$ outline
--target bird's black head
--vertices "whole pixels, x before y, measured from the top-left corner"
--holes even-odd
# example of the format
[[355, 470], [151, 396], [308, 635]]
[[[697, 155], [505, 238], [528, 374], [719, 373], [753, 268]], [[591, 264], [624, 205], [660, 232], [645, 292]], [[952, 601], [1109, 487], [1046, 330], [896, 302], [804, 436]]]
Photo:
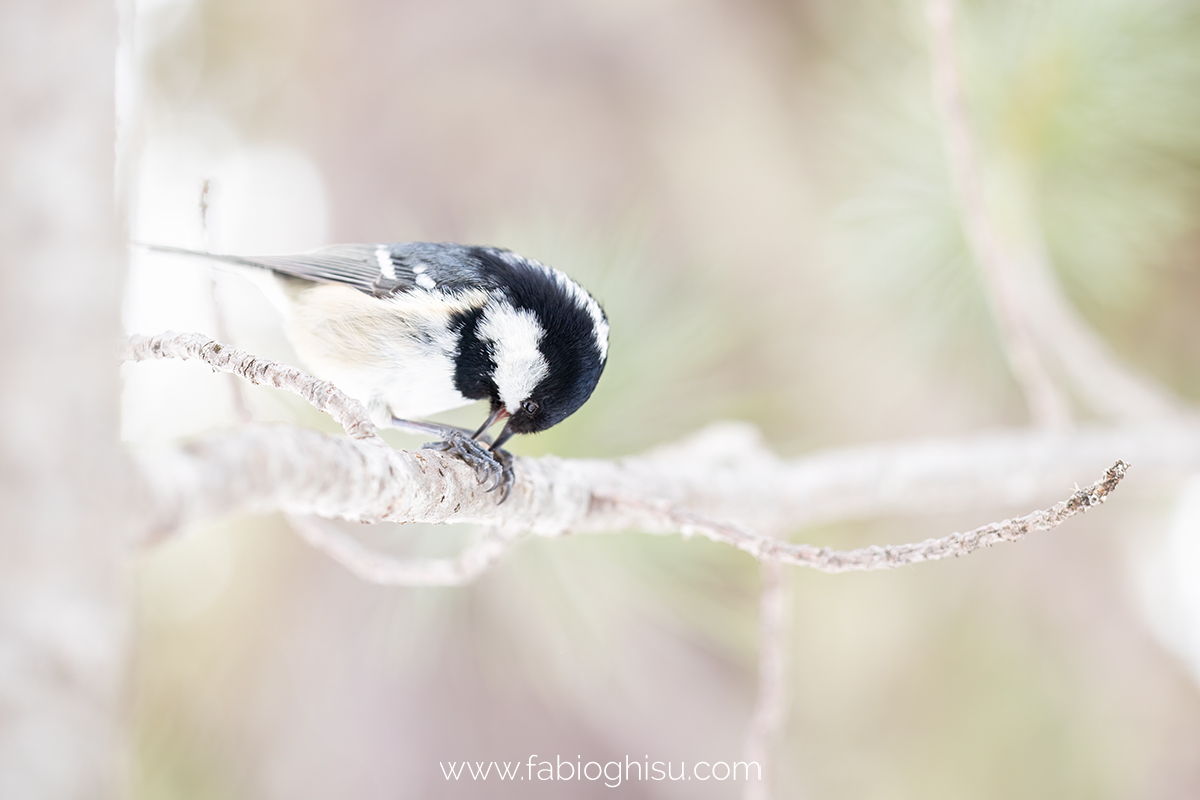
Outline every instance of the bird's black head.
[[591, 395], [607, 362], [608, 326], [602, 309], [587, 292], [561, 273], [507, 251], [472, 247], [472, 255], [479, 260], [481, 273], [495, 289], [490, 303], [463, 315], [456, 365], [456, 387], [467, 397], [488, 398], [497, 417], [508, 415], [508, 423], [498, 439], [497, 446], [513, 434], [538, 432], [557, 424], [578, 409]]

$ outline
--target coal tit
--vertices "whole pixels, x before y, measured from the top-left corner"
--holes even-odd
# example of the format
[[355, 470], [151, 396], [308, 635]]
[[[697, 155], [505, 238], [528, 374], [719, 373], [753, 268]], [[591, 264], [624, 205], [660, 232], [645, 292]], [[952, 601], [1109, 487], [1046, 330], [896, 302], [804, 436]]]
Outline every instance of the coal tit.
[[[513, 479], [511, 455], [499, 448], [514, 434], [539, 432], [557, 424], [579, 408], [589, 398], [606, 364], [609, 327], [604, 311], [586, 290], [559, 271], [505, 249], [453, 243], [337, 244], [295, 256], [233, 256], [151, 245], [150, 249], [199, 256], [247, 267], [269, 280], [268, 295], [284, 312], [286, 331], [300, 358], [315, 373], [364, 403], [376, 424], [437, 435], [443, 440], [430, 446], [454, 452], [475, 468], [478, 476], [506, 497]], [[475, 433], [412, 420], [484, 399], [488, 400], [491, 413]], [[503, 419], [505, 425], [488, 450], [484, 431]]]

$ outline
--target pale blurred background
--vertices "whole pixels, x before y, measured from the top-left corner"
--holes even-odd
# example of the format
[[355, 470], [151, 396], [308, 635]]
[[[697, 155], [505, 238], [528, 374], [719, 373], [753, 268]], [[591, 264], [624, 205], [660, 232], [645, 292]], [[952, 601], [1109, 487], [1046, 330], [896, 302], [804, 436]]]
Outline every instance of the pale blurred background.
[[[591, 402], [557, 429], [512, 444], [516, 453], [611, 458], [672, 440], [720, 418], [753, 421], [784, 456], [822, 447], [962, 434], [1028, 423], [959, 227], [929, 87], [927, 35], [919, 2], [793, 0], [342, 0], [140, 0], [122, 92], [136, 240], [230, 252], [292, 252], [340, 241], [448, 240], [506, 246], [570, 272], [605, 304], [614, 330], [610, 364]], [[208, 525], [138, 559], [139, 640], [134, 677], [135, 798], [215, 798], [739, 797], [735, 782], [447, 783], [438, 762], [550, 759], [738, 761], [756, 687], [758, 567], [748, 556], [707, 542], [629, 534], [525, 542], [471, 588], [392, 590], [364, 584], [299, 541], [279, 517], [246, 517]], [[1197, 798], [1200, 779], [1200, 487], [1138, 485], [1135, 473], [1107, 506], [1054, 532], [960, 560], [885, 573], [832, 576], [790, 571], [789, 716], [779, 752], [777, 796], [815, 798]], [[1200, 396], [1200, 3], [1165, 0], [1064, 0], [1046, 3], [966, 2], [959, 38], [970, 110], [991, 175], [1042, 233], [1067, 295], [1126, 362], [1195, 403]], [[144, 447], [236, 423], [228, 381], [201, 365], [163, 362], [126, 366], [125, 438]], [[208, 268], [201, 261], [135, 254], [125, 316], [130, 331], [216, 330]], [[799, 531], [796, 539], [841, 547], [920, 540], [1031, 510], [1001, 507]], [[263, 356], [294, 361], [271, 307], [236, 275], [215, 276], [232, 343]], [[452, 554], [478, 533], [467, 529], [384, 526], [354, 532], [392, 553]], [[254, 416], [335, 430], [334, 425], [288, 395], [246, 387]], [[211, 181], [207, 233], [199, 222], [203, 181]], [[452, 417], [470, 426], [482, 413], [470, 408]]]

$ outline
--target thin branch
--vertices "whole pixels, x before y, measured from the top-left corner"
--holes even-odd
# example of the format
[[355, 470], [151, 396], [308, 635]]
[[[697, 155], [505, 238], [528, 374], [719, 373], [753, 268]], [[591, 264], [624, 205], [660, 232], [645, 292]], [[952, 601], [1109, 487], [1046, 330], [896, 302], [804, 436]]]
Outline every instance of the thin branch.
[[[397, 451], [384, 445], [280, 425], [250, 425], [238, 430], [212, 433], [185, 444], [137, 454], [144, 487], [144, 504], [151, 521], [143, 536], [148, 539], [169, 535], [190, 521], [238, 511], [281, 511], [368, 522], [447, 522], [513, 526], [544, 536], [638, 528], [666, 532], [680, 528], [651, 499], [713, 519], [732, 520], [764, 530], [791, 529], [835, 520], [996, 507], [1042, 499], [1048, 486], [1062, 485], [1116, 451], [1139, 463], [1140, 480], [1164, 483], [1200, 468], [1200, 429], [1180, 425], [1093, 431], [1068, 437], [1021, 433], [820, 453], [790, 462], [753, 450], [744, 426], [718, 426], [677, 445], [617, 461], [517, 458], [515, 487], [504, 505], [481, 489], [472, 470], [456, 458], [431, 450]], [[631, 501], [651, 509], [630, 508]]]
[[[909, 510], [930, 511], [981, 499], [993, 504], [1031, 494], [1030, 471], [1047, 473], [1080, 456], [1114, 446], [1114, 440], [1072, 441], [1056, 435], [1030, 441], [979, 441], [970, 446], [945, 443], [827, 454], [787, 463], [772, 455], [747, 426], [716, 426], [682, 443], [618, 462], [517, 459], [517, 482], [506, 504], [482, 490], [472, 471], [459, 460], [439, 452], [393, 450], [376, 435], [362, 406], [324, 381], [196, 336], [186, 334], [131, 338], [126, 350], [129, 358], [195, 357], [255, 382], [292, 390], [339, 420], [357, 440], [283, 426], [250, 425], [140, 457], [146, 506], [151, 517], [142, 542], [157, 541], [191, 520], [235, 510], [274, 510], [367, 522], [466, 522], [547, 536], [640, 528], [648, 531], [698, 533], [745, 550], [758, 558], [834, 572], [886, 568], [959, 555], [1049, 528], [1106, 496], [1125, 472], [1121, 461], [1094, 488], [1043, 512], [922, 543], [841, 552], [760, 536], [744, 525], [775, 531], [823, 520]], [[1137, 435], [1124, 444], [1153, 463], [1172, 459], [1191, 464], [1200, 456], [1199, 431], [1172, 425], [1151, 446]], [[980, 475], [990, 456], [990, 474]]]
[[[365, 521], [461, 522], [510, 526], [553, 538], [569, 532], [605, 532], [639, 528], [647, 531], [697, 533], [742, 549], [758, 558], [834, 572], [881, 569], [961, 555], [1056, 526], [1070, 516], [1103, 500], [1124, 474], [1121, 461], [1099, 483], [1046, 510], [947, 537], [898, 546], [872, 547], [842, 552], [763, 537], [738, 524], [713, 522], [714, 516], [701, 516], [705, 507], [726, 506], [733, 498], [714, 497], [691, 512], [659, 500], [646, 500], [657, 483], [666, 497], [694, 494], [673, 482], [681, 476], [660, 474], [658, 482], [640, 480], [655, 463], [565, 461], [551, 458], [518, 460], [518, 481], [508, 501], [501, 505], [480, 488], [472, 470], [455, 459], [433, 451], [405, 451], [283, 426], [249, 426], [235, 433], [215, 434], [185, 447], [141, 460], [146, 489], [157, 523], [148, 538], [162, 537], [188, 520], [236, 510], [273, 510]], [[744, 516], [754, 517], [753, 497], [740, 497]]]
[[482, 539], [468, 547], [458, 556], [452, 559], [408, 558], [402, 559], [375, 551], [320, 517], [288, 515], [288, 520], [294, 532], [309, 544], [347, 569], [358, 578], [370, 583], [389, 586], [461, 586], [471, 582], [497, 562], [521, 537], [521, 533], [501, 528], [490, 528]]
[[970, 531], [903, 545], [874, 546], [844, 551], [804, 544], [796, 544], [765, 536], [738, 525], [716, 522], [693, 513], [665, 505], [627, 499], [615, 499], [611, 501], [643, 514], [651, 521], [677, 529], [685, 535], [699, 534], [711, 540], [737, 547], [759, 560], [812, 568], [827, 573], [892, 569], [913, 564], [961, 556], [1007, 541], [1019, 541], [1031, 532], [1051, 530], [1075, 515], [1103, 502], [1123, 478], [1129, 465], [1119, 460], [1108, 470], [1103, 478], [1085, 489], [1075, 491], [1071, 497], [1047, 509], [1036, 511], [1024, 516], [981, 526]]
[[[473, 475], [460, 460], [430, 451], [395, 451], [379, 439], [361, 404], [302, 371], [251, 356], [197, 334], [166, 334], [131, 338], [126, 345], [127, 358], [197, 358], [258, 383], [293, 391], [336, 418], [361, 444], [285, 426], [252, 425], [199, 437], [189, 444], [140, 454], [164, 532], [199, 516], [265, 508], [367, 521], [466, 522], [525, 525], [544, 535], [554, 535], [569, 524], [612, 529], [620, 520], [606, 518], [602, 498], [609, 497], [654, 498], [719, 519], [737, 519], [763, 530], [780, 530], [834, 521], [901, 514], [924, 514], [1026, 503], [1047, 498], [1046, 487], [1062, 485], [1113, 460], [1116, 454], [1139, 464], [1139, 474], [1158, 479], [1200, 469], [1200, 426], [1189, 420], [1112, 428], [1078, 428], [1070, 432], [1004, 431], [962, 438], [835, 449], [787, 461], [770, 451], [753, 425], [718, 422], [680, 441], [616, 461], [518, 459], [514, 498], [497, 508], [496, 497], [479, 491]], [[189, 492], [190, 485], [208, 487], [204, 493]], [[269, 474], [275, 482], [267, 486], [261, 476]]]
[[131, 335], [125, 342], [122, 359], [132, 361], [172, 358], [203, 360], [217, 370], [242, 377], [254, 384], [271, 386], [289, 391], [302, 397], [319, 410], [329, 414], [356, 440], [381, 440], [363, 404], [342, 392], [329, 382], [316, 379], [298, 369], [253, 356], [241, 350], [220, 344], [201, 334], [168, 332], [154, 336]]
[[745, 735], [744, 754], [745, 761], [760, 764], [761, 780], [747, 782], [743, 795], [745, 800], [770, 800], [774, 774], [774, 752], [787, 714], [786, 645], [788, 595], [784, 568], [780, 563], [768, 561], [761, 564], [762, 584], [759, 609], [759, 683], [754, 711]]
[[1036, 345], [1023, 304], [1025, 299], [1014, 279], [1014, 266], [1004, 253], [988, 212], [978, 162], [967, 116], [955, 47], [953, 0], [928, 0], [927, 14], [931, 29], [931, 47], [934, 95], [940, 114], [949, 163], [960, 205], [969, 246], [982, 273], [1012, 373], [1024, 392], [1034, 423], [1045, 427], [1062, 427], [1070, 422], [1069, 401], [1053, 380]]

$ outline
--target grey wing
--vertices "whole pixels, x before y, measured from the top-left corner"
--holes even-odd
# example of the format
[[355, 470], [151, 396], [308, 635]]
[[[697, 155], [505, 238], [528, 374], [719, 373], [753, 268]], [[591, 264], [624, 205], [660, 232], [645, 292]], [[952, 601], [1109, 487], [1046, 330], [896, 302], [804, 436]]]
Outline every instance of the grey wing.
[[387, 297], [419, 287], [427, 290], [456, 291], [471, 288], [490, 287], [491, 281], [484, 279], [478, 255], [480, 249], [451, 243], [410, 242], [387, 244], [352, 244], [334, 245], [307, 253], [288, 256], [257, 256], [245, 260], [281, 274], [314, 281], [344, 284], [377, 297]]
[[408, 242], [388, 245], [397, 274], [411, 275], [415, 285], [428, 289], [436, 288], [444, 292], [457, 292], [469, 289], [493, 289], [499, 286], [496, 275], [485, 267], [484, 261], [495, 249], [449, 243]]
[[343, 244], [330, 246], [306, 253], [293, 255], [243, 257], [239, 261], [269, 269], [280, 274], [312, 281], [343, 284], [378, 297], [387, 297], [403, 291], [411, 290], [417, 283], [415, 274], [397, 262], [393, 255], [393, 245], [381, 244]]

